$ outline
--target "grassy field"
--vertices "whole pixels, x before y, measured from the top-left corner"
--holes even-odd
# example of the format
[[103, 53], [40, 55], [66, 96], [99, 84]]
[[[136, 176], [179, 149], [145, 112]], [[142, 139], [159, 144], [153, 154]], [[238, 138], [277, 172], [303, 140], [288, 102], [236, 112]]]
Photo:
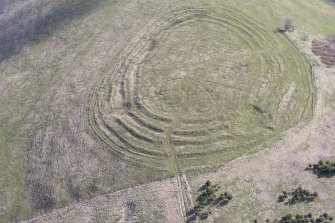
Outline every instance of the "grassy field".
[[0, 216], [0, 222], [11, 222], [31, 217], [49, 209], [69, 205], [78, 201], [143, 183], [169, 177], [182, 170], [202, 166], [221, 165], [246, 153], [254, 152], [262, 148], [262, 143], [275, 138], [286, 130], [302, 121], [310, 120], [312, 113], [312, 85], [311, 69], [306, 61], [290, 42], [281, 35], [273, 32], [286, 18], [290, 18], [299, 30], [328, 35], [335, 33], [335, 5], [329, 1], [298, 0], [204, 1], [195, 0], [177, 1], [165, 1], [64, 0], [55, 2], [31, 0], [25, 3], [14, 1], [0, 6]]
[[222, 5], [219, 9], [190, 7], [172, 10], [158, 19], [152, 19], [148, 27], [143, 28], [138, 36], [134, 37], [119, 58], [115, 67], [104, 79], [99, 91], [93, 100], [94, 106], [91, 118], [96, 131], [111, 147], [126, 156], [141, 159], [147, 164], [151, 162], [161, 168], [174, 164], [177, 170], [187, 167], [225, 163], [247, 152], [256, 151], [255, 147], [268, 140], [275, 137], [285, 130], [310, 117], [312, 112], [312, 78], [310, 66], [290, 43], [281, 35], [263, 29], [261, 25], [240, 13], [237, 9]]

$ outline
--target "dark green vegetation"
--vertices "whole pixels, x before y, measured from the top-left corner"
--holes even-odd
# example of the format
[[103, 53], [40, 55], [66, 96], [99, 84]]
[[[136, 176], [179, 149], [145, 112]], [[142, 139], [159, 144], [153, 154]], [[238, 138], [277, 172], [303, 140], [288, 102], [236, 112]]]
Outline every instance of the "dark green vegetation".
[[233, 198], [232, 194], [231, 194], [227, 192], [222, 193], [219, 195], [218, 191], [220, 188], [220, 186], [216, 184], [212, 184], [209, 180], [198, 190], [202, 192], [201, 193], [197, 198], [196, 203], [197, 203], [194, 208], [194, 212], [195, 216], [200, 218], [201, 219], [206, 219], [212, 213], [211, 208], [212, 207], [218, 207], [227, 205]]
[[311, 170], [314, 173], [320, 177], [333, 177], [335, 174], [335, 161], [332, 161], [334, 162], [328, 160], [324, 161], [325, 160], [321, 160], [316, 164], [310, 164], [307, 169], [307, 170]]
[[278, 202], [285, 202], [285, 204], [295, 204], [301, 202], [310, 202], [314, 201], [314, 199], [318, 197], [318, 193], [314, 192], [313, 193], [305, 189], [302, 189], [301, 187], [297, 187], [299, 188], [294, 189], [290, 192], [288, 192], [284, 191], [283, 194], [278, 197]]
[[[333, 217], [332, 217], [326, 213], [323, 214], [317, 217], [312, 217], [314, 216], [310, 213], [306, 215], [301, 215], [297, 214], [297, 215], [288, 214], [282, 217], [278, 220], [277, 219], [270, 221], [272, 220], [268, 219], [264, 222], [271, 223], [329, 223], [333, 221]], [[254, 220], [254, 223], [260, 223], [260, 221], [256, 220]]]

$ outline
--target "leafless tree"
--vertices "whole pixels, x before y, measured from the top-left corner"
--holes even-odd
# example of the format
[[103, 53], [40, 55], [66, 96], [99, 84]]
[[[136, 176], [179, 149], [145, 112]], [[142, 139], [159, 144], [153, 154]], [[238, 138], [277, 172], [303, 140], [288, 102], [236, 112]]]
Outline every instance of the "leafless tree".
[[290, 32], [294, 31], [294, 27], [293, 23], [291, 19], [286, 19], [284, 23], [284, 30]]
[[335, 35], [329, 37], [329, 42], [334, 43], [335, 43]]

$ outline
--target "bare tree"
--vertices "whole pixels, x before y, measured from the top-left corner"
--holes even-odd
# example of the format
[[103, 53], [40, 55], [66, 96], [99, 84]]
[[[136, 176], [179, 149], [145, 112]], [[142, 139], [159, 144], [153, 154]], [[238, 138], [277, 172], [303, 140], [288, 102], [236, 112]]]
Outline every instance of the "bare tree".
[[329, 42], [334, 43], [335, 43], [335, 35], [329, 37]]
[[294, 27], [293, 23], [291, 19], [286, 19], [284, 23], [284, 30], [290, 32], [294, 31]]

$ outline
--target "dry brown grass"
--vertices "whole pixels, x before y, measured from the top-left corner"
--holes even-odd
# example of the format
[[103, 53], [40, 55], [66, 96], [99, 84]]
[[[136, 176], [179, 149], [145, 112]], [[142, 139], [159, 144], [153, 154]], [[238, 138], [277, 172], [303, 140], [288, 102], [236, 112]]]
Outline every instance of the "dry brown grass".
[[322, 62], [328, 67], [334, 67], [335, 63], [335, 37], [330, 37], [323, 40], [313, 40], [312, 43], [312, 51], [315, 55], [319, 56]]

